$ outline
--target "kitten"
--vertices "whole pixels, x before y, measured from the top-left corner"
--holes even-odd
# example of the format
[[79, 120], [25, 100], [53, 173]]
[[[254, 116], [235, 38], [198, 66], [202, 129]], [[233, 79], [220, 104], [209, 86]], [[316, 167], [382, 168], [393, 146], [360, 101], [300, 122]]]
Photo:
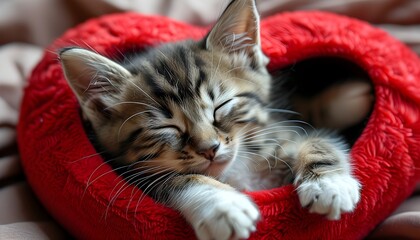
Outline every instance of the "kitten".
[[306, 132], [295, 122], [269, 108], [270, 98], [282, 98], [282, 93], [277, 91], [270, 95], [271, 77], [266, 68], [268, 60], [262, 52], [259, 31], [259, 19], [254, 0], [232, 0], [216, 24], [203, 40], [172, 43], [157, 47], [130, 57], [127, 61], [117, 62], [93, 52], [76, 47], [63, 49], [59, 54], [65, 75], [80, 104], [85, 119], [89, 121], [101, 146], [107, 150], [118, 166], [125, 167], [124, 177], [159, 202], [179, 211], [193, 227], [199, 239], [237, 239], [248, 238], [255, 229], [260, 216], [257, 206], [242, 192], [273, 188], [290, 183], [295, 184], [301, 204], [312, 212], [324, 214], [330, 219], [339, 219], [342, 212], [351, 212], [359, 200], [360, 185], [351, 173], [350, 159], [346, 151], [346, 145], [338, 138], [326, 133]]

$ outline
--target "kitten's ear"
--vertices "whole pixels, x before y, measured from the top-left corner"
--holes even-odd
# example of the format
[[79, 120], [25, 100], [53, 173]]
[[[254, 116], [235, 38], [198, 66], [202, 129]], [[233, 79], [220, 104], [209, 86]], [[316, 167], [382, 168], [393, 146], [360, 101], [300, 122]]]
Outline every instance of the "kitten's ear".
[[70, 86], [73, 90], [77, 97], [81, 106], [86, 114], [97, 112], [103, 112], [105, 108], [114, 104], [121, 89], [120, 87], [123, 81], [131, 77], [131, 73], [122, 66], [115, 62], [105, 57], [91, 51], [76, 47], [62, 49], [59, 53], [60, 60], [62, 65], [65, 76]]
[[242, 52], [253, 58], [254, 62], [262, 66], [268, 65], [268, 58], [263, 53], [261, 49], [260, 34], [260, 24], [259, 15], [256, 7], [255, 0], [232, 0], [223, 13], [215, 25], [204, 40], [206, 48], [209, 50], [216, 48], [220, 48], [227, 53], [233, 53]]

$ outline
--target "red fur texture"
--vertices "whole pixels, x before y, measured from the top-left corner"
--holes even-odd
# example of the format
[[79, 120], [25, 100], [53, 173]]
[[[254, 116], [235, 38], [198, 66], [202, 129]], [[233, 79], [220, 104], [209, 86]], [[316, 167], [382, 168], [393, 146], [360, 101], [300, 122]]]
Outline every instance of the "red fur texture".
[[[357, 64], [368, 73], [374, 85], [375, 95], [374, 108], [366, 128], [351, 150], [356, 175], [363, 185], [361, 200], [355, 212], [343, 215], [340, 221], [328, 221], [322, 216], [310, 213], [301, 207], [293, 186], [287, 186], [266, 191], [248, 193], [258, 205], [263, 216], [256, 233], [251, 236], [256, 239], [359, 239], [367, 235], [375, 226], [392, 212], [412, 191], [416, 181], [420, 179], [420, 60], [409, 49], [386, 33], [363, 22], [345, 17], [319, 12], [298, 12], [278, 15], [261, 21], [262, 49], [271, 60], [269, 69], [278, 69], [310, 57], [323, 56], [342, 57]], [[46, 51], [42, 60], [34, 70], [25, 93], [18, 130], [18, 139], [23, 165], [28, 179], [38, 197], [53, 216], [75, 237], [83, 239], [190, 239], [194, 237], [193, 231], [177, 212], [156, 203], [149, 197], [138, 203], [140, 191], [134, 187], [120, 184], [121, 180], [95, 151], [84, 132], [77, 101], [65, 80], [55, 51], [63, 46], [76, 45], [94, 49], [103, 55], [114, 56], [120, 54], [117, 49], [128, 50], [186, 38], [200, 39], [207, 30], [177, 22], [167, 18], [126, 13], [117, 15], [111, 15], [89, 21], [67, 32]]]

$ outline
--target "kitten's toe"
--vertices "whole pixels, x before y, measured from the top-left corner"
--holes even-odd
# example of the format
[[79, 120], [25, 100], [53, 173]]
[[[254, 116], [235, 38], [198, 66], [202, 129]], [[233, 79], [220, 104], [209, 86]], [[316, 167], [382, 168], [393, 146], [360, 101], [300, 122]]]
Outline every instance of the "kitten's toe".
[[225, 192], [216, 198], [218, 199], [213, 206], [208, 206], [207, 213], [199, 223], [193, 224], [198, 238], [202, 240], [207, 239], [246, 239], [250, 237], [250, 234], [256, 230], [256, 223], [259, 219], [259, 212], [255, 205], [244, 195], [236, 192], [235, 192]]
[[340, 219], [342, 213], [353, 211], [360, 199], [360, 185], [356, 179], [349, 175], [340, 175], [335, 175], [325, 176], [319, 179], [305, 181], [300, 184], [297, 189], [300, 201], [303, 207], [308, 206], [310, 212], [326, 215], [329, 220], [336, 220]]

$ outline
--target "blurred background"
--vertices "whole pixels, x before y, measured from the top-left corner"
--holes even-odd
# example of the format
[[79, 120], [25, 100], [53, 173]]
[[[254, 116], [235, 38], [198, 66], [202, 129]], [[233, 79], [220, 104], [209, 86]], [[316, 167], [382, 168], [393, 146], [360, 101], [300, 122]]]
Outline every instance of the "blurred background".
[[[60, 35], [67, 29], [90, 18], [110, 13], [130, 11], [168, 16], [175, 19], [193, 24], [205, 26], [214, 23], [227, 4], [228, 0], [179, 0], [175, 1], [167, 0], [142, 1], [138, 0], [92, 0], [88, 1], [78, 0], [1, 0], [0, 5], [0, 45], [16, 42], [23, 42], [45, 47], [54, 39]], [[420, 1], [416, 0], [291, 0], [256, 0], [262, 18], [285, 11], [308, 10], [319, 10], [337, 13], [361, 19], [369, 22], [387, 30], [400, 39], [414, 48], [419, 48], [420, 36], [418, 29], [420, 25]]]
[[[130, 11], [139, 13], [164, 15], [181, 21], [196, 25], [207, 26], [215, 22], [227, 4], [229, 0], [156, 0], [150, 1], [126, 0], [0, 0], [0, 239], [62, 239], [68, 237], [63, 229], [48, 216], [34, 196], [25, 180], [20, 164], [15, 138], [20, 102], [27, 77], [42, 55], [43, 49], [68, 29], [88, 19], [111, 13]], [[412, 48], [416, 53], [420, 55], [420, 0], [256, 0], [262, 18], [281, 12], [303, 10], [319, 10], [332, 12], [357, 18], [368, 22], [383, 29]], [[420, 236], [420, 200], [418, 196], [410, 199], [395, 214], [388, 219], [372, 234], [371, 238], [402, 237], [413, 239]]]

